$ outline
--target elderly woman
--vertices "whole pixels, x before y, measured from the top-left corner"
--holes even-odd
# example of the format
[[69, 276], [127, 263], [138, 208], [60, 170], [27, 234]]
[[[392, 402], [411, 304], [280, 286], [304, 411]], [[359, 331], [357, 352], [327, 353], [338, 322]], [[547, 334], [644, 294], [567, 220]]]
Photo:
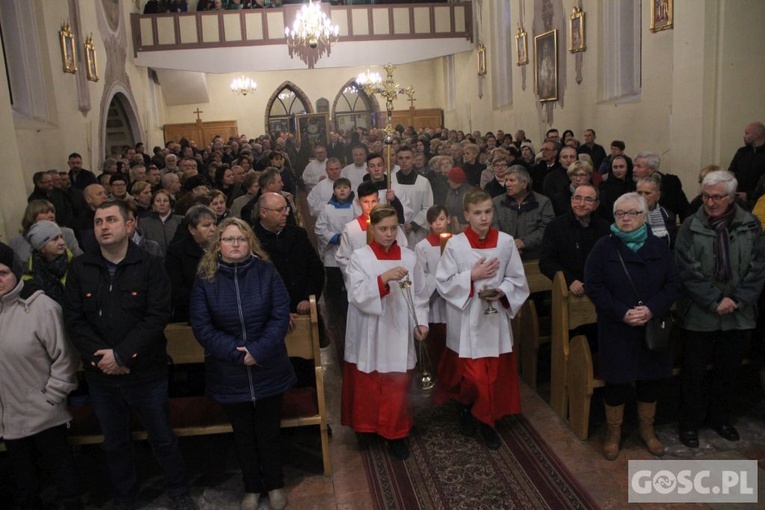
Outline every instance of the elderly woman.
[[22, 279], [12, 251], [7, 245], [0, 243], [0, 351], [0, 371], [3, 375], [0, 396], [0, 427], [16, 483], [14, 494], [21, 508], [45, 508], [39, 496], [43, 489], [38, 476], [38, 462], [44, 463], [51, 472], [58, 492], [57, 499], [65, 509], [83, 509], [75, 478], [74, 463], [66, 439], [67, 423], [72, 419], [66, 407], [68, 393], [76, 388], [77, 359], [65, 336], [62, 313], [59, 305], [41, 291], [28, 289]]
[[639, 421], [639, 434], [653, 455], [663, 455], [664, 447], [656, 437], [653, 426], [657, 399], [665, 379], [672, 375], [672, 352], [649, 351], [645, 343], [645, 325], [653, 317], [661, 317], [666, 315], [678, 295], [679, 287], [678, 273], [667, 243], [653, 235], [645, 223], [648, 208], [645, 200], [636, 193], [627, 193], [616, 200], [613, 211], [616, 222], [611, 226], [612, 235], [602, 238], [596, 243], [585, 264], [585, 291], [595, 305], [597, 313], [600, 372], [605, 382], [604, 395], [607, 432], [602, 451], [606, 459], [613, 460], [618, 456], [625, 403], [634, 387]]
[[[26, 237], [32, 225], [40, 221], [46, 220], [56, 222], [56, 211], [54, 205], [50, 202], [46, 200], [32, 200], [27, 204], [21, 224], [20, 234], [12, 238], [9, 242], [9, 246], [11, 247], [20, 263], [25, 267], [31, 257], [33, 248]], [[77, 256], [83, 253], [72, 229], [65, 227], [61, 227], [61, 233], [68, 249], [72, 252], [73, 256]]]
[[635, 184], [629, 166], [627, 159], [621, 155], [616, 155], [611, 160], [609, 173], [605, 174], [605, 180], [599, 184], [600, 193], [601, 211], [608, 221], [613, 222], [614, 218], [612, 213], [614, 204], [617, 198], [626, 193], [635, 191]]
[[205, 349], [205, 360], [207, 393], [224, 407], [231, 421], [245, 488], [245, 496], [241, 503], [242, 510], [256, 510], [261, 491], [267, 491], [271, 508], [283, 509], [287, 503], [284, 487], [280, 431], [282, 394], [296, 383], [296, 378], [289, 360], [285, 341], [290, 319], [290, 299], [284, 284], [248, 224], [238, 218], [228, 218], [218, 226], [212, 243], [200, 262], [198, 276], [193, 288], [190, 309], [190, 322], [196, 338]]
[[502, 195], [506, 193], [505, 180], [507, 170], [511, 164], [511, 158], [505, 153], [501, 153], [494, 156], [490, 165], [493, 175], [491, 179], [486, 183], [483, 189], [490, 194], [492, 198]]
[[[733, 174], [726, 171], [714, 171], [705, 176], [701, 184], [703, 206], [683, 223], [678, 234], [675, 253], [682, 281], [681, 294], [678, 304], [679, 321], [683, 332], [683, 362], [681, 374], [680, 442], [689, 447], [699, 447], [698, 428], [705, 422], [723, 438], [732, 441], [739, 440], [738, 431], [731, 425], [730, 404], [744, 352], [744, 333], [756, 326], [757, 300], [765, 283], [765, 237], [756, 218], [736, 203], [735, 194], [738, 184]], [[702, 385], [709, 362], [714, 365], [709, 388]]]
[[538, 258], [544, 231], [547, 225], [554, 217], [552, 205], [548, 198], [532, 191], [532, 185], [531, 178], [527, 170], [522, 165], [513, 165], [507, 171], [505, 177], [506, 194], [494, 197], [493, 202], [495, 212], [493, 222], [495, 228], [512, 236], [516, 245], [524, 261]]
[[579, 186], [591, 182], [591, 177], [593, 172], [591, 164], [585, 161], [577, 160], [570, 164], [567, 170], [567, 174], [570, 182], [566, 189], [555, 194], [552, 198], [552, 204], [556, 216], [561, 216], [571, 211], [571, 198], [575, 189]]
[[644, 198], [647, 202], [648, 210], [646, 217], [646, 222], [650, 227], [653, 234], [657, 237], [665, 240], [671, 248], [674, 248], [677, 230], [677, 218], [675, 213], [660, 205], [659, 202], [661, 195], [661, 177], [655, 173], [637, 180], [636, 185], [636, 192]]
[[154, 195], [151, 201], [152, 207], [152, 212], [140, 221], [142, 231], [145, 238], [157, 242], [161, 249], [163, 256], [167, 251], [168, 246], [174, 237], [178, 227], [181, 223], [183, 216], [172, 214], [171, 205], [171, 198], [169, 192], [163, 189], [159, 189]]

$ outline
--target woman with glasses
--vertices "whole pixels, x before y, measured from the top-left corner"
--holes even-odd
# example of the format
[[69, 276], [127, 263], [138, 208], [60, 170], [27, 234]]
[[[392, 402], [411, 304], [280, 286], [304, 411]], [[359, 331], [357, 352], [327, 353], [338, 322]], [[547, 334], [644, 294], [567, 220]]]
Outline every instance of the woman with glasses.
[[603, 447], [604, 458], [614, 461], [618, 455], [625, 404], [633, 390], [636, 398], [639, 423], [639, 435], [653, 455], [664, 455], [664, 448], [655, 435], [653, 426], [658, 396], [666, 379], [672, 375], [672, 351], [661, 352], [649, 351], [645, 344], [645, 325], [653, 317], [662, 317], [667, 313], [678, 295], [679, 285], [678, 273], [667, 243], [653, 235], [645, 222], [648, 209], [645, 199], [636, 193], [627, 193], [616, 200], [613, 210], [615, 222], [611, 227], [611, 235], [601, 239], [596, 243], [585, 264], [584, 289], [596, 307], [597, 314], [600, 373], [605, 382], [604, 397], [607, 431]]
[[223, 406], [231, 421], [245, 488], [241, 509], [256, 510], [261, 492], [267, 492], [271, 508], [282, 509], [287, 503], [284, 485], [280, 431], [282, 394], [296, 383], [296, 378], [289, 360], [285, 340], [289, 324], [290, 300], [284, 284], [248, 225], [241, 218], [226, 218], [217, 228], [213, 241], [200, 262], [197, 279], [192, 290], [190, 309], [190, 322], [196, 338], [205, 349], [206, 386], [208, 395]]
[[580, 160], [576, 160], [567, 167], [567, 174], [570, 182], [567, 188], [555, 194], [552, 198], [551, 202], [556, 216], [561, 216], [571, 211], [571, 199], [573, 195], [573, 191], [579, 186], [590, 183], [593, 170], [591, 164], [585, 161]]

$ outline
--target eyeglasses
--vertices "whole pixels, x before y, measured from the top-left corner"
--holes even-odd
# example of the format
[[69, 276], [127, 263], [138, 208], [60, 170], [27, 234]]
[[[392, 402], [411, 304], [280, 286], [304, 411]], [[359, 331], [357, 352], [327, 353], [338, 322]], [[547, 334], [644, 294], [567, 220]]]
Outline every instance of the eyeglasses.
[[263, 207], [261, 208], [268, 211], [276, 212], [280, 214], [290, 213], [290, 208], [289, 206], [285, 206], [280, 208], [274, 209]]
[[571, 178], [589, 178], [589, 174], [585, 173], [575, 173], [571, 175]]
[[630, 218], [635, 218], [644, 213], [641, 211], [631, 210], [629, 211], [615, 211], [614, 213], [614, 217], [618, 219], [621, 219], [625, 217]]
[[508, 167], [508, 164], [505, 162], [497, 162], [492, 164], [492, 166], [496, 168], [507, 167]]
[[244, 244], [248, 243], [248, 238], [244, 237], [222, 237], [220, 242], [227, 244]]
[[703, 200], [706, 201], [720, 202], [725, 199], [729, 197], [729, 195], [718, 195], [720, 194], [710, 195], [708, 194], [703, 192], [701, 195]]
[[572, 201], [579, 202], [584, 202], [588, 204], [591, 204], [597, 201], [597, 198], [589, 197], [585, 197], [577, 195], [576, 195], [572, 197]]

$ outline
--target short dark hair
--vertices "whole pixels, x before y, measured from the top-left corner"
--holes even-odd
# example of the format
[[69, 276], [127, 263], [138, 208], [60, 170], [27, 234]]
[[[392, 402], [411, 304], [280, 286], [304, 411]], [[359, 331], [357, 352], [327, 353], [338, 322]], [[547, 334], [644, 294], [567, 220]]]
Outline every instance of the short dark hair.
[[556, 128], [551, 128], [547, 130], [545, 136], [546, 139], [549, 138], [549, 134], [553, 132], [558, 133], [559, 133], [558, 129]]
[[624, 142], [620, 140], [613, 140], [610, 145], [611, 147], [615, 147], [621, 150], [625, 150], [626, 146]]
[[411, 146], [404, 144], [405, 145], [400, 145], [399, 148], [398, 152], [410, 152], [414, 153], [415, 152], [411, 147]]
[[350, 188], [352, 187], [352, 183], [349, 179], [344, 177], [339, 177], [341, 178], [336, 179], [333, 184], [333, 190], [336, 189], [341, 186], [347, 186]]
[[427, 210], [426, 217], [427, 222], [430, 223], [434, 222], [440, 215], [441, 213], [445, 214], [448, 219], [449, 213], [445, 206], [439, 205], [434, 205]]
[[378, 159], [384, 159], [382, 155], [382, 154], [375, 152], [371, 153], [368, 153], [366, 157], [366, 161], [367, 163], [374, 159], [380, 158]]
[[357, 194], [357, 198], [360, 199], [367, 196], [372, 195], [379, 196], [378, 190], [376, 184], [369, 181], [366, 181], [361, 183], [358, 187]]
[[48, 174], [48, 171], [38, 171], [33, 174], [33, 183], [36, 187], [38, 185], [44, 176]]
[[127, 201], [118, 199], [114, 199], [110, 200], [106, 200], [98, 206], [97, 206], [95, 210], [101, 210], [116, 206], [119, 208], [120, 214], [125, 221], [135, 217], [135, 212], [131, 208]]
[[68, 156], [68, 160], [74, 158], [78, 158], [82, 159], [82, 157], [79, 153], [73, 152]]
[[127, 183], [127, 179], [125, 175], [120, 173], [116, 173], [111, 175], [109, 183], [112, 184], [117, 181], [122, 181], [126, 183]]

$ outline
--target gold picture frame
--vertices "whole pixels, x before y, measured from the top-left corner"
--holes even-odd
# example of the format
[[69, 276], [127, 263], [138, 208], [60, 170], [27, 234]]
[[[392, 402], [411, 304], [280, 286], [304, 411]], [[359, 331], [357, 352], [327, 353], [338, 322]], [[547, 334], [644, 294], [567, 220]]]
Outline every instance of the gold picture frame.
[[535, 37], [535, 72], [536, 92], [540, 102], [555, 101], [558, 99], [558, 84], [557, 75], [558, 65], [557, 58], [558, 52], [557, 29], [555, 29], [536, 36]]
[[487, 74], [486, 61], [486, 48], [483, 43], [479, 43], [477, 47], [477, 74], [480, 76], [484, 76]]
[[96, 51], [91, 34], [86, 40], [84, 44], [86, 61], [87, 77], [88, 81], [99, 82], [97, 63]]
[[526, 32], [519, 24], [517, 34], [515, 35], [516, 53], [516, 65], [521, 66], [529, 64], [528, 51], [528, 37]]
[[651, 14], [650, 29], [652, 32], [656, 32], [673, 28], [674, 17], [673, 14], [673, 0], [651, 0], [651, 7], [650, 16]]
[[582, 52], [586, 50], [585, 29], [585, 13], [578, 6], [574, 6], [572, 16], [571, 14], [569, 22], [570, 34], [570, 46], [569, 51], [572, 53]]
[[62, 56], [63, 72], [75, 74], [77, 70], [76, 48], [73, 34], [70, 25], [67, 23], [64, 24], [59, 32]]

